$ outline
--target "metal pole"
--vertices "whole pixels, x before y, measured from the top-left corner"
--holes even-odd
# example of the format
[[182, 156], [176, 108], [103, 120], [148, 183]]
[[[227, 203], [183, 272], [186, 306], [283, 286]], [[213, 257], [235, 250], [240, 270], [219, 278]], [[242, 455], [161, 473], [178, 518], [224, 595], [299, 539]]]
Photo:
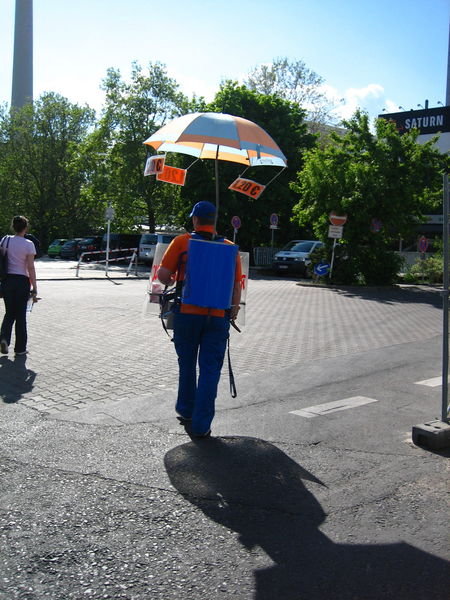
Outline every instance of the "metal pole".
[[334, 238], [333, 246], [332, 251], [332, 256], [330, 268], [329, 273], [329, 278], [331, 279], [333, 269], [334, 261], [335, 250], [336, 242], [336, 238]]
[[110, 246], [110, 225], [111, 221], [109, 218], [107, 221], [107, 244], [106, 251], [105, 270], [105, 274], [107, 277], [108, 273], [109, 260]]
[[442, 416], [441, 421], [449, 423], [448, 398], [448, 381], [449, 359], [449, 199], [448, 174], [444, 174], [443, 181], [443, 251], [444, 255], [443, 266], [443, 334], [442, 367]]

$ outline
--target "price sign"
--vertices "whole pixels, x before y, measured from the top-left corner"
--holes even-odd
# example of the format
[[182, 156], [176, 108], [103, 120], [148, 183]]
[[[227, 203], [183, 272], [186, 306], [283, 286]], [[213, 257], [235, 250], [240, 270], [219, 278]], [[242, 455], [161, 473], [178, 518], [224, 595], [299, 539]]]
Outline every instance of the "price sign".
[[172, 167], [165, 165], [163, 170], [161, 173], [157, 173], [156, 178], [157, 180], [178, 185], [184, 186], [186, 177], [187, 170], [178, 168]]
[[144, 171], [144, 176], [147, 176], [159, 173], [163, 171], [165, 164], [165, 155], [157, 155], [148, 157], [146, 163]]
[[241, 178], [237, 178], [229, 187], [228, 189], [241, 193], [256, 199], [261, 195], [265, 188], [265, 186], [248, 179]]

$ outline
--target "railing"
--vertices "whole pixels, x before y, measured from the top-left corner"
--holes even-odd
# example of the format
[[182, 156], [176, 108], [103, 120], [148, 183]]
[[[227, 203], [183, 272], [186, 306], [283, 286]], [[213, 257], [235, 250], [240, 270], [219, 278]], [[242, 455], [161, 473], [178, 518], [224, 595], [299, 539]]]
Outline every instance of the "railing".
[[[89, 264], [105, 264], [105, 274], [107, 274], [107, 264], [114, 262], [124, 261], [129, 260], [133, 261], [137, 255], [137, 248], [132, 248], [122, 249], [117, 249], [109, 250], [109, 254], [107, 258], [106, 254], [106, 250], [93, 251], [89, 252], [85, 252], [81, 254], [76, 268], [76, 276], [79, 277], [79, 269], [85, 257], [89, 257], [95, 255], [103, 255], [106, 257], [98, 260], [89, 260]], [[110, 256], [116, 253], [133, 253], [123, 256]], [[129, 269], [126, 274], [129, 275]]]
[[254, 262], [255, 266], [271, 266], [273, 258], [276, 253], [280, 251], [280, 248], [264, 247], [257, 247], [253, 249], [253, 254]]

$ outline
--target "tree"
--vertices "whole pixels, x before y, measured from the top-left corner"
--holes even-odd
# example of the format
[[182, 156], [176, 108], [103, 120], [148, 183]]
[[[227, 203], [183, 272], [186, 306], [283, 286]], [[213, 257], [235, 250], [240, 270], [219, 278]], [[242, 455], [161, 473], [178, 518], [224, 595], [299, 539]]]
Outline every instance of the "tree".
[[[220, 112], [242, 117], [254, 122], [266, 130], [277, 143], [287, 158], [288, 168], [272, 183], [268, 187], [258, 199], [254, 200], [244, 195], [230, 191], [228, 187], [245, 169], [244, 165], [225, 162], [219, 162], [220, 205], [218, 229], [221, 233], [232, 237], [233, 231], [230, 221], [235, 214], [241, 218], [242, 226], [239, 231], [238, 242], [245, 249], [270, 242], [269, 218], [271, 213], [278, 213], [280, 220], [281, 231], [277, 232], [277, 241], [283, 237], [288, 240], [297, 229], [291, 222], [292, 209], [296, 197], [289, 188], [289, 184], [302, 164], [303, 149], [313, 147], [315, 137], [307, 133], [304, 121], [304, 113], [298, 105], [273, 95], [266, 95], [255, 92], [235, 82], [228, 81], [223, 84], [213, 100], [205, 109], [209, 112]], [[190, 206], [201, 199], [215, 200], [214, 160], [197, 162], [189, 171], [186, 184], [182, 189], [179, 207], [180, 223], [187, 223]], [[280, 167], [252, 167], [243, 176], [267, 185], [275, 175], [280, 174]], [[184, 158], [186, 165], [193, 160]]]
[[267, 65], [263, 64], [253, 69], [249, 74], [245, 84], [249, 89], [263, 94], [276, 95], [284, 99], [297, 104], [307, 112], [307, 118], [315, 133], [319, 124], [333, 121], [330, 114], [332, 107], [328, 98], [321, 88], [324, 81], [322, 77], [307, 67], [303, 60], [299, 60], [291, 62], [286, 58], [275, 58], [272, 64]]
[[413, 232], [424, 211], [439, 205], [441, 197], [442, 173], [449, 164], [449, 159], [436, 150], [432, 141], [422, 144], [417, 143], [418, 130], [401, 135], [395, 128], [395, 124], [383, 119], [375, 120], [375, 133], [371, 133], [367, 114], [357, 111], [351, 120], [344, 123], [349, 132], [343, 137], [335, 135], [333, 144], [323, 148], [315, 148], [307, 153], [304, 165], [291, 188], [301, 197], [294, 209], [294, 220], [300, 224], [311, 223], [317, 237], [330, 244], [327, 234], [329, 224], [328, 216], [331, 211], [348, 215], [341, 247], [346, 259], [341, 262], [341, 273], [336, 269], [335, 278], [347, 282], [362, 281], [367, 284], [386, 284], [394, 281], [399, 268], [398, 257], [392, 250], [394, 241], [401, 235], [404, 239]]
[[173, 211], [172, 207], [179, 193], [173, 186], [156, 186], [154, 177], [143, 177], [147, 149], [143, 144], [144, 140], [171, 119], [191, 110], [193, 106], [202, 105], [202, 99], [195, 98], [190, 101], [178, 91], [178, 84], [167, 75], [165, 66], [159, 63], [150, 63], [146, 71], [136, 63], [133, 63], [130, 83], [123, 82], [119, 70], [109, 69], [102, 88], [106, 91], [106, 104], [97, 130], [92, 138], [92, 146], [97, 147], [98, 163], [97, 173], [93, 178], [92, 188], [105, 204], [111, 203], [116, 209], [115, 226], [123, 230], [131, 229], [144, 220], [148, 221], [150, 231], [154, 231], [156, 223], [160, 224], [170, 218]]
[[14, 214], [22, 213], [30, 218], [33, 230], [45, 248], [51, 237], [80, 235], [88, 232], [96, 218], [97, 208], [82, 199], [81, 191], [86, 181], [86, 174], [80, 164], [80, 150], [89, 130], [93, 126], [95, 115], [91, 109], [72, 104], [66, 99], [54, 93], [45, 93], [34, 103], [9, 112], [3, 111], [0, 116], [0, 186], [2, 201], [2, 229], [6, 229], [5, 219], [9, 222]]

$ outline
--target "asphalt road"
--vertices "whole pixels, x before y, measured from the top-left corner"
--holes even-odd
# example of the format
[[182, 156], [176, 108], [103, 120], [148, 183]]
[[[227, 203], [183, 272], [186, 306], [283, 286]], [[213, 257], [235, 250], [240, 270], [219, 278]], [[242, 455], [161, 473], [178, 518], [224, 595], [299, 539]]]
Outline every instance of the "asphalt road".
[[242, 334], [231, 333], [231, 356], [239, 394], [234, 400], [229, 396], [227, 371], [224, 367], [211, 439], [192, 442], [173, 414], [177, 375], [174, 348], [155, 317], [141, 317], [146, 281], [116, 272], [111, 280], [91, 268], [75, 279], [69, 263], [38, 261], [39, 292], [42, 298], [29, 317], [29, 355], [23, 360], [0, 357], [0, 560], [0, 600], [112, 598], [178, 600], [231, 598], [263, 600], [415, 600], [448, 598], [447, 452], [434, 453], [411, 444], [411, 426], [440, 416], [441, 387], [421, 384], [441, 375], [442, 313], [439, 291], [426, 289], [335, 289], [298, 285], [291, 279], [252, 278], [248, 289], [246, 323]]

